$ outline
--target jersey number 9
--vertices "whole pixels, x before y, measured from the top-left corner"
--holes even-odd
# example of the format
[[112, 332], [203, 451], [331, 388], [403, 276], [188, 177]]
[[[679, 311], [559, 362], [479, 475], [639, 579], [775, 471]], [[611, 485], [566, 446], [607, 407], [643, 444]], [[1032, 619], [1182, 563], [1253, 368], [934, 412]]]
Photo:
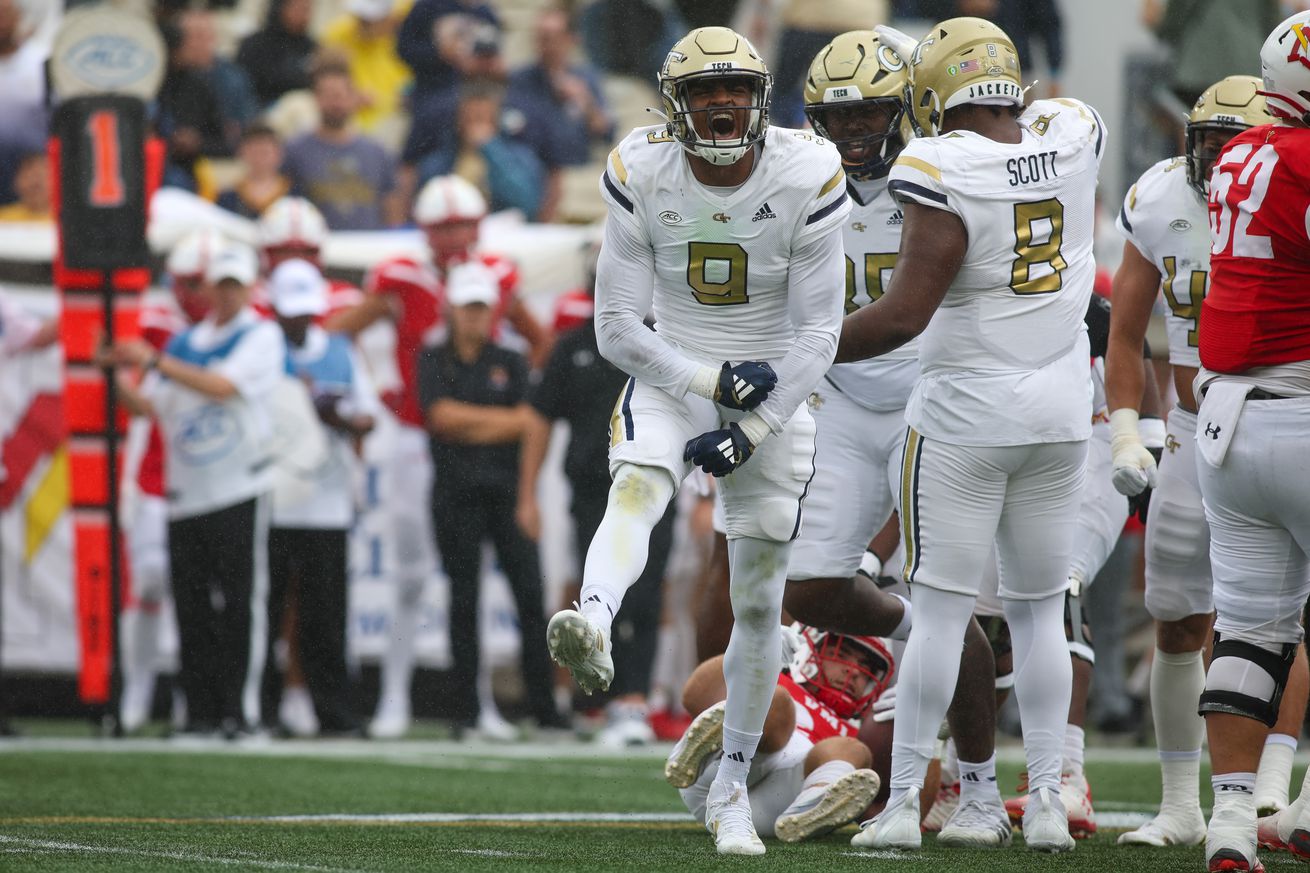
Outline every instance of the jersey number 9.
[[747, 286], [748, 252], [738, 243], [718, 243], [690, 242], [688, 246], [687, 281], [696, 300], [703, 305], [716, 306], [744, 304], [749, 302]]

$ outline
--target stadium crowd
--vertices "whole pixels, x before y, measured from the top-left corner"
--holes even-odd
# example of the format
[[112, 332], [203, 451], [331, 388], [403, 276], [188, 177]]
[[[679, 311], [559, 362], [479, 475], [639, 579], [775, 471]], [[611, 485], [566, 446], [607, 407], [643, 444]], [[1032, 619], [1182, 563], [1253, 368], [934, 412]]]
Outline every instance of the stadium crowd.
[[[175, 619], [180, 642], [173, 716], [178, 733], [237, 739], [263, 733], [403, 737], [420, 709], [449, 722], [456, 737], [520, 738], [493, 695], [478, 620], [486, 546], [510, 585], [522, 638], [518, 712], [539, 731], [572, 730], [576, 711], [603, 709], [602, 741], [620, 746], [676, 739], [664, 773], [727, 854], [763, 854], [759, 834], [799, 841], [872, 813], [855, 845], [911, 850], [930, 829], [944, 846], [1008, 846], [1013, 821], [1031, 849], [1065, 851], [1097, 828], [1083, 763], [1087, 728], [1134, 733], [1143, 714], [1128, 694], [1125, 614], [1148, 613], [1155, 633], [1137, 672], [1152, 711], [1164, 796], [1158, 816], [1119, 842], [1205, 845], [1210, 870], [1258, 869], [1256, 845], [1310, 852], [1310, 812], [1288, 795], [1310, 687], [1299, 617], [1309, 588], [1303, 492], [1269, 479], [1271, 445], [1251, 431], [1296, 436], [1276, 452], [1287, 470], [1304, 435], [1306, 310], [1261, 259], [1305, 281], [1306, 256], [1218, 217], [1242, 189], [1249, 220], [1270, 183], [1305, 216], [1305, 187], [1245, 131], [1274, 124], [1268, 142], [1302, 151], [1310, 109], [1279, 33], [1295, 32], [1310, 71], [1310, 18], [1254, 2], [1226, 56], [1200, 71], [1181, 66], [1171, 89], [1190, 106], [1184, 144], [1137, 179], [1117, 211], [1123, 261], [1114, 275], [1095, 264], [1096, 185], [1108, 132], [1097, 110], [1066, 94], [1058, 2], [588, 3], [533, 6], [531, 59], [509, 63], [502, 5], [468, 0], [269, 0], [268, 4], [147, 3], [169, 55], [152, 122], [168, 149], [163, 183], [254, 222], [256, 245], [200, 227], [165, 251], [159, 276], [171, 295], [142, 315], [143, 337], [105, 344], [97, 355], [132, 414], [122, 491], [132, 590], [121, 606], [119, 723], [133, 733], [153, 718], [165, 625]], [[0, 221], [50, 220], [40, 66], [53, 24], [0, 0], [0, 121]], [[393, 551], [395, 606], [371, 712], [363, 711], [346, 651], [351, 555], [365, 441], [384, 439], [379, 486]], [[578, 253], [587, 277], [543, 320], [522, 298], [517, 260], [481, 224], [502, 209], [539, 223], [606, 218], [603, 243]], [[558, 603], [544, 603], [539, 486], [557, 421], [568, 423], [564, 460], [578, 577]], [[674, 542], [696, 553], [696, 661], [651, 711]], [[449, 586], [450, 689], [434, 705], [414, 698], [423, 585], [439, 566]], [[425, 252], [371, 263], [359, 288], [324, 273], [331, 233], [417, 227]], [[663, 122], [626, 134], [630, 107], [606, 100], [615, 77], [656, 69]], [[1029, 757], [1025, 794], [1003, 804], [995, 780], [996, 729], [1008, 716]], [[1271, 288], [1282, 334], [1256, 324], [1233, 299], [1244, 278]], [[0, 331], [6, 356], [51, 341], [43, 330], [4, 309]], [[1185, 47], [1187, 31], [1176, 3], [1145, 4], [1164, 41]], [[1200, 817], [1200, 762], [1207, 729], [1216, 777], [1214, 816]], [[776, 63], [726, 25], [769, 17]], [[871, 22], [940, 22], [922, 42]], [[1011, 174], [1000, 195], [976, 181], [986, 161]], [[735, 334], [708, 325], [723, 306], [741, 306]], [[1166, 322], [1163, 350], [1145, 341], [1152, 318]], [[1027, 73], [1044, 65], [1051, 77], [1029, 95]], [[896, 271], [898, 257], [941, 268]]]

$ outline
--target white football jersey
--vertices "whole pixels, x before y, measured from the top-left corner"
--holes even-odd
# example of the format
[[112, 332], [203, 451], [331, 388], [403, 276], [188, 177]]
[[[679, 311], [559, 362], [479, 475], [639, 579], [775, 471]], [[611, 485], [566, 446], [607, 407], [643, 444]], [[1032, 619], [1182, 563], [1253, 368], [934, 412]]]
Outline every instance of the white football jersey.
[[[787, 354], [795, 337], [789, 306], [789, 277], [793, 250], [804, 242], [832, 230], [844, 220], [850, 208], [836, 147], [814, 134], [770, 126], [753, 171], [745, 183], [733, 189], [713, 189], [695, 180], [683, 148], [660, 125], [634, 129], [611, 154], [601, 188], [610, 206], [610, 220], [632, 218], [628, 228], [654, 251], [653, 307], [657, 333], [692, 359], [716, 367], [725, 360], [779, 360]], [[822, 289], [836, 300], [842, 288]]]
[[907, 407], [907, 421], [923, 435], [967, 445], [1014, 445], [1087, 439], [1090, 433], [1089, 349], [1084, 319], [1094, 280], [1093, 233], [1097, 176], [1105, 142], [1104, 125], [1092, 108], [1073, 99], [1035, 101], [1020, 117], [1021, 142], [1004, 144], [970, 131], [953, 131], [937, 137], [911, 140], [889, 175], [889, 189], [899, 199], [949, 211], [961, 218], [969, 237], [964, 262], [922, 337], [920, 353], [922, 376]]
[[[888, 191], [884, 180], [865, 184], [847, 183], [852, 203], [851, 211], [843, 226], [843, 240], [846, 262], [846, 285], [845, 314], [850, 314], [881, 297], [890, 280], [898, 253], [903, 219], [902, 210]], [[886, 355], [861, 361], [833, 365], [826, 379], [840, 391], [862, 406], [875, 411], [885, 412], [904, 408], [919, 374], [918, 356], [919, 340], [915, 339]], [[861, 190], [872, 195], [867, 203], [861, 202]]]
[[1166, 320], [1170, 364], [1196, 368], [1200, 366], [1197, 342], [1201, 305], [1208, 289], [1210, 245], [1207, 203], [1188, 182], [1185, 158], [1177, 157], [1161, 161], [1147, 170], [1129, 190], [1116, 223], [1117, 228], [1159, 272], [1162, 278], [1161, 291], [1169, 310]]

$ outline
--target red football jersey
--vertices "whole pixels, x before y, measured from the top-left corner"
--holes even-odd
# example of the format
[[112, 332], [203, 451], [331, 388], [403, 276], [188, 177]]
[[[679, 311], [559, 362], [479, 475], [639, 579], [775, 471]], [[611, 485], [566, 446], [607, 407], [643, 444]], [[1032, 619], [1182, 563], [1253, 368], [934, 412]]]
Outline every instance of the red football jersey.
[[796, 711], [796, 730], [804, 735], [814, 744], [831, 737], [857, 736], [859, 724], [840, 717], [801, 685], [795, 682], [790, 675], [784, 673], [779, 675], [778, 684], [786, 690], [794, 700]]
[[[401, 380], [401, 389], [383, 394], [383, 400], [400, 420], [414, 426], [423, 427], [423, 418], [417, 401], [417, 358], [423, 349], [440, 341], [441, 335], [443, 300], [442, 281], [436, 269], [429, 263], [406, 257], [396, 257], [377, 264], [365, 280], [365, 293], [389, 295], [395, 322], [397, 367]], [[495, 272], [499, 280], [500, 301], [493, 315], [493, 336], [512, 301], [518, 284], [517, 270], [511, 262], [497, 255], [479, 255], [480, 260]]]
[[1217, 372], [1238, 373], [1257, 367], [1310, 360], [1310, 129], [1266, 125], [1247, 130], [1232, 139], [1218, 157], [1212, 174], [1209, 201], [1211, 240], [1210, 288], [1203, 303], [1199, 329], [1199, 349], [1202, 366]]

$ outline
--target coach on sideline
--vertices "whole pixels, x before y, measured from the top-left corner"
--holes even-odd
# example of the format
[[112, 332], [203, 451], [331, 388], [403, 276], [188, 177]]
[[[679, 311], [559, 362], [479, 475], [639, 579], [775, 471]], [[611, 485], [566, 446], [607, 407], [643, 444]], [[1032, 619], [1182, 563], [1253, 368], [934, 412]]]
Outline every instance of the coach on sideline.
[[259, 688], [266, 644], [268, 494], [271, 484], [271, 395], [285, 375], [285, 343], [276, 323], [261, 319], [249, 305], [250, 290], [257, 277], [256, 253], [245, 245], [231, 244], [210, 259], [204, 292], [212, 308], [203, 320], [172, 339], [162, 354], [142, 340], [121, 341], [102, 353], [102, 364], [142, 368], [148, 374], [139, 392], [118, 384], [131, 411], [157, 417], [165, 440], [171, 577], [180, 634], [181, 682], [187, 701], [187, 732], [209, 733], [219, 729], [227, 738], [236, 738], [259, 724]]

